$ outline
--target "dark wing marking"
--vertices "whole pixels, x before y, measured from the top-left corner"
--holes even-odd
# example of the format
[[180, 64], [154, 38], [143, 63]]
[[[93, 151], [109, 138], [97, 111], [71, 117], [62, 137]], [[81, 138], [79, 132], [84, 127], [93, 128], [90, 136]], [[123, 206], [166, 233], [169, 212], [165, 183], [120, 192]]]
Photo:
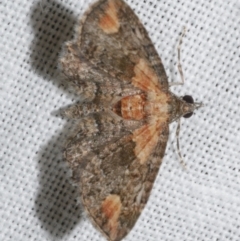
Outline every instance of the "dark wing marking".
[[[89, 161], [95, 153], [95, 150], [101, 149], [103, 146], [115, 141], [127, 134], [128, 134], [137, 128], [142, 125], [142, 122], [136, 121], [126, 121], [107, 112], [101, 112], [99, 113], [95, 113], [81, 119], [77, 124], [73, 136], [69, 138], [65, 148], [64, 155], [70, 167], [73, 171], [73, 180], [78, 182], [79, 178], [79, 173], [76, 173], [76, 170], [81, 168], [85, 166], [85, 163]], [[77, 108], [75, 105], [71, 108]], [[70, 115], [73, 116], [72, 112]]]

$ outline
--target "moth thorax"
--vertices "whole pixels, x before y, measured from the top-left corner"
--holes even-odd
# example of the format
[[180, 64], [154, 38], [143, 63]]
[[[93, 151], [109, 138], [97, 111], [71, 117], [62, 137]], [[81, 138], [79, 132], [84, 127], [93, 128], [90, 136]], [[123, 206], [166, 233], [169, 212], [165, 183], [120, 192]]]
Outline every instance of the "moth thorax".
[[169, 110], [168, 109], [168, 104], [166, 103], [161, 102], [163, 101], [147, 101], [145, 106], [144, 109], [147, 115], [150, 116], [162, 117], [163, 116], [168, 115]]
[[120, 116], [124, 119], [131, 120], [140, 120], [144, 118], [145, 117], [144, 108], [146, 97], [143, 95], [137, 94], [139, 95], [126, 96], [119, 100], [112, 108], [113, 112]]

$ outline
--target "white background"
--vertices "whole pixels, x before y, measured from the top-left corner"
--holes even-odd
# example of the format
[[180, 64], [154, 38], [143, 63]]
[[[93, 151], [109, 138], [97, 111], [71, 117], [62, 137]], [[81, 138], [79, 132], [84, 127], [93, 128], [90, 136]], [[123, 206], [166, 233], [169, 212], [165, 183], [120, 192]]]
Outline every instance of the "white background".
[[[171, 132], [165, 157], [146, 208], [134, 228], [125, 240], [132, 241], [229, 241], [240, 241], [240, 235], [240, 99], [240, 1], [226, 0], [148, 0], [144, 1], [127, 0], [145, 25], [162, 59], [170, 82], [179, 81], [180, 77], [177, 68], [177, 43], [184, 25], [189, 29], [183, 41], [182, 50], [183, 69], [186, 80], [185, 85], [176, 87], [171, 90], [178, 95], [191, 94], [195, 100], [204, 102], [205, 107], [197, 111], [193, 117], [182, 121], [180, 140], [182, 152], [188, 169], [183, 170], [176, 152], [175, 124], [171, 124]], [[77, 203], [77, 189], [70, 184], [67, 169], [63, 164], [62, 151], [66, 139], [70, 134], [73, 123], [61, 118], [58, 111], [63, 107], [77, 101], [76, 96], [68, 90], [57, 69], [58, 55], [64, 42], [73, 38], [74, 27], [92, 1], [82, 0], [49, 0], [43, 1], [17, 0], [13, 1], [3, 0], [0, 4], [0, 104], [1, 111], [0, 144], [1, 173], [0, 180], [0, 240], [7, 241], [52, 241], [59, 240], [104, 241], [103, 237], [92, 225]]]

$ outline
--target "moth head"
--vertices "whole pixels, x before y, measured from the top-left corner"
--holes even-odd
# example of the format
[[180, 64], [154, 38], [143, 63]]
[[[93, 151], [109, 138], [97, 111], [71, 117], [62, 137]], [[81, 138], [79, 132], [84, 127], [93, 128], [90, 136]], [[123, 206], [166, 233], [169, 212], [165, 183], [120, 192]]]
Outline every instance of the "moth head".
[[182, 109], [183, 116], [184, 118], [188, 118], [192, 116], [194, 111], [195, 110], [203, 106], [203, 104], [202, 103], [194, 102], [193, 97], [189, 95], [186, 95], [182, 97], [183, 102]]

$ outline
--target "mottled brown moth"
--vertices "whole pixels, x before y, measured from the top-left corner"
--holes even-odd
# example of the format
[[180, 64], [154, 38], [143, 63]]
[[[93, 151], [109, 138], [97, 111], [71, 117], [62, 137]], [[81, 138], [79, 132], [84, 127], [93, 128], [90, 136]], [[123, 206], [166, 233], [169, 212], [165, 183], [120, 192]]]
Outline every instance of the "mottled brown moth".
[[108, 240], [117, 241], [125, 237], [134, 226], [148, 199], [155, 179], [163, 158], [169, 134], [169, 124], [183, 116], [189, 117], [194, 110], [200, 107], [190, 96], [179, 98], [170, 91], [167, 77], [162, 62], [155, 49], [145, 29], [131, 8], [122, 0], [100, 0], [93, 5], [90, 10], [86, 13], [77, 27], [75, 40], [65, 43], [59, 62], [60, 68], [67, 81], [72, 85], [81, 98], [79, 103], [65, 110], [65, 116], [77, 119], [77, 132], [67, 143], [64, 155], [73, 173], [73, 180], [78, 185], [82, 203], [92, 221], [105, 236]]

